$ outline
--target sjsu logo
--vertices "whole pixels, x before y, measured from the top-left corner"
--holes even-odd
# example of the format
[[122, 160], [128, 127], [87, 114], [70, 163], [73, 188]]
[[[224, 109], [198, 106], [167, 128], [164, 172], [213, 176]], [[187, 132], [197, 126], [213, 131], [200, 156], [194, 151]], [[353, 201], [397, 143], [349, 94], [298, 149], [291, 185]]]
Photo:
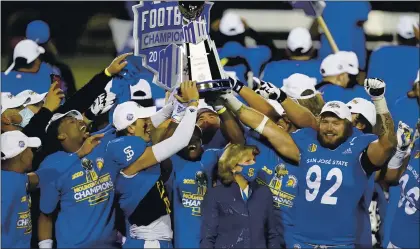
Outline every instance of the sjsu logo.
[[308, 151], [311, 152], [315, 152], [317, 149], [317, 145], [315, 144], [310, 144], [308, 148]]

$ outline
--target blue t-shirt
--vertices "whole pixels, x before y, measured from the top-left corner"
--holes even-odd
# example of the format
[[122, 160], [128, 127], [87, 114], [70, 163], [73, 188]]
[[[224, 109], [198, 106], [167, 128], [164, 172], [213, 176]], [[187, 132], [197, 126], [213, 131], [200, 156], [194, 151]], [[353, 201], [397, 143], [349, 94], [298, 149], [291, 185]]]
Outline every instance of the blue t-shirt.
[[356, 238], [356, 245], [361, 248], [368, 248], [372, 246], [371, 226], [369, 212], [369, 207], [372, 200], [373, 193], [375, 188], [375, 174], [372, 174], [369, 178], [367, 186], [364, 192], [364, 197], [359, 204], [357, 212], [357, 218], [356, 216], [357, 221]]
[[334, 150], [327, 149], [321, 146], [317, 139], [317, 132], [311, 129], [303, 129], [291, 134], [301, 153], [299, 177], [299, 192], [296, 202], [295, 233], [295, 238], [298, 243], [307, 243], [325, 245], [345, 245], [354, 246], [356, 237], [356, 216], [358, 207], [368, 183], [368, 178], [361, 165], [359, 159], [362, 152], [371, 142], [378, 138], [374, 135], [364, 134], [354, 128], [353, 135]]
[[224, 148], [227, 144], [228, 143], [222, 133], [221, 129], [218, 129], [215, 134], [210, 141], [210, 142], [202, 146], [204, 150], [211, 149], [220, 149]]
[[204, 152], [200, 161], [194, 162], [185, 160], [177, 155], [172, 156], [171, 159], [175, 176], [173, 188], [173, 193], [174, 199], [173, 203], [174, 207], [174, 212], [175, 248], [199, 248], [200, 244], [201, 210], [201, 204], [205, 196], [207, 189], [212, 187], [212, 172], [215, 166], [217, 168], [217, 162], [223, 151], [215, 149], [209, 149]]
[[420, 147], [418, 141], [417, 144], [414, 148], [407, 168], [400, 179], [400, 189], [401, 191], [397, 209], [393, 220], [390, 238], [391, 243], [400, 248], [419, 248], [420, 246], [419, 236], [420, 232], [420, 203], [419, 199], [420, 193], [419, 187], [420, 183]]
[[[118, 175], [116, 183], [116, 189], [120, 206], [125, 215], [126, 219], [132, 214], [140, 202], [154, 185], [155, 185], [159, 178], [161, 173], [159, 163], [153, 166], [141, 171], [132, 177], [131, 178], [127, 178], [120, 174]], [[111, 141], [108, 145], [107, 150], [110, 160], [112, 160], [119, 170], [128, 167], [133, 163], [143, 154], [147, 147], [147, 143], [141, 138], [134, 136], [123, 136]]]
[[35, 73], [12, 71], [6, 76], [3, 72], [1, 75], [1, 92], [11, 92], [14, 96], [21, 92], [28, 89], [41, 94], [42, 93], [48, 92], [51, 84], [50, 73], [57, 73], [49, 64], [42, 62], [39, 71]]
[[256, 145], [260, 152], [256, 159], [256, 163], [261, 163], [261, 169], [258, 174], [257, 182], [268, 187], [271, 191], [273, 198], [273, 203], [275, 210], [275, 215], [281, 228], [279, 230], [283, 235], [287, 247], [293, 247], [292, 243], [294, 226], [294, 205], [295, 199], [298, 193], [298, 173], [300, 169], [296, 166], [291, 165], [285, 162], [269, 144], [265, 141], [260, 139], [258, 134], [252, 131], [248, 131], [246, 138], [246, 145]]
[[[365, 69], [367, 54], [365, 44], [366, 40], [363, 27], [357, 25], [357, 22], [367, 20], [371, 7], [369, 2], [355, 1], [348, 2], [330, 1], [327, 4], [322, 15], [340, 51], [352, 51], [356, 53], [359, 61], [359, 68]], [[319, 52], [320, 59], [323, 59], [330, 54], [332, 54], [332, 49], [325, 35], [321, 34], [321, 46]]]
[[288, 60], [274, 61], [267, 64], [264, 70], [262, 79], [269, 82], [273, 83], [276, 87], [283, 87], [283, 80], [287, 78], [291, 75], [295, 73], [299, 73], [304, 74], [310, 77], [316, 78], [319, 83], [322, 79], [320, 72], [320, 67], [321, 61], [319, 60], [312, 59], [306, 61]]
[[40, 208], [42, 212], [48, 214], [53, 212], [60, 202], [60, 209], [56, 224], [56, 230], [57, 246], [60, 248], [83, 247], [112, 247], [116, 240], [116, 231], [114, 230], [115, 214], [115, 209], [113, 205], [115, 188], [114, 184], [118, 169], [107, 157], [105, 151], [107, 142], [115, 136], [112, 130], [106, 132], [100, 144], [89, 154], [82, 159], [77, 158], [77, 156], [60, 151], [49, 156], [41, 163], [40, 168], [51, 167], [67, 167], [68, 163], [72, 164], [71, 169], [66, 173], [53, 182], [41, 187], [41, 193]]
[[[409, 98], [404, 95], [397, 99], [394, 104], [390, 107], [390, 111], [395, 124], [396, 124], [400, 121], [404, 122], [412, 128], [415, 129], [417, 121], [419, 117], [419, 106], [415, 98]], [[384, 234], [383, 245], [384, 247], [388, 246], [388, 243], [390, 239], [391, 231], [393, 227], [395, 215], [400, 197], [401, 187], [399, 186], [390, 186], [389, 191], [389, 198], [383, 223], [383, 230]], [[398, 130], [398, 125], [395, 125], [395, 130]]]
[[1, 170], [1, 177], [2, 194], [1, 203], [1, 248], [30, 248], [30, 244], [32, 232], [32, 226], [30, 209], [31, 205], [31, 200], [30, 196], [27, 192], [28, 177], [27, 174], [16, 173], [16, 172]]
[[333, 101], [338, 100], [343, 102], [346, 103], [357, 97], [363, 98], [369, 100], [371, 99], [369, 95], [368, 95], [363, 87], [359, 85], [356, 85], [352, 88], [343, 88], [343, 87], [332, 84], [326, 84], [319, 88], [318, 91], [321, 92], [323, 98], [325, 102]]

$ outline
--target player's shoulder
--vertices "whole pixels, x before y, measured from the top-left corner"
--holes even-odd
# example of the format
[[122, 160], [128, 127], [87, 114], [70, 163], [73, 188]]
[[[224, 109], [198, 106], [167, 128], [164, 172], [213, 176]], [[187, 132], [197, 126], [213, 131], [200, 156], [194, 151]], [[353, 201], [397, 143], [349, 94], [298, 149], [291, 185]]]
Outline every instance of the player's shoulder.
[[309, 141], [314, 139], [315, 138], [316, 138], [317, 131], [311, 128], [304, 128], [297, 130], [294, 132], [293, 132], [290, 134], [292, 138], [296, 143], [302, 141]]
[[205, 159], [209, 158], [220, 157], [224, 150], [225, 149], [221, 149], [209, 148], [211, 149], [206, 149], [203, 153], [202, 158]]
[[[11, 184], [13, 184], [13, 186], [17, 186], [22, 185], [26, 188], [25, 182], [26, 184], [28, 180], [28, 177], [26, 173], [19, 173], [12, 171], [1, 170], [2, 178], [2, 185], [9, 187], [7, 188], [11, 187]], [[15, 187], [12, 188], [16, 190]]]
[[108, 142], [107, 146], [107, 150], [108, 152], [112, 152], [113, 150], [121, 148], [127, 146], [131, 145], [132, 146], [146, 146], [146, 142], [142, 139], [138, 137], [134, 136], [123, 136], [112, 139]]
[[372, 142], [378, 139], [378, 136], [374, 134], [366, 134], [362, 132], [355, 128], [353, 128], [353, 132], [352, 136], [346, 141], [348, 142], [350, 146], [366, 146]]
[[72, 154], [62, 151], [58, 151], [54, 153], [50, 155], [49, 155], [41, 162], [40, 167], [40, 168], [57, 167], [58, 167], [68, 160], [70, 160], [70, 157]]

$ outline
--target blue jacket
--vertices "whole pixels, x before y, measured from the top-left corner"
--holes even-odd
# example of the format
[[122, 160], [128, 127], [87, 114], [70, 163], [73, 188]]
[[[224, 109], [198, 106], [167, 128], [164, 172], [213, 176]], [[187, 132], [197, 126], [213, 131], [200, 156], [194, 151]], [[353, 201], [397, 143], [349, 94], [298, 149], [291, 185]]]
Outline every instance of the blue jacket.
[[229, 186], [220, 185], [214, 188], [209, 189], [202, 204], [202, 219], [200, 248], [280, 248], [280, 235], [276, 227], [277, 220], [274, 216], [274, 211], [272, 195], [268, 187], [253, 182], [249, 185], [251, 194], [246, 202], [242, 198], [240, 189], [237, 183], [233, 183]]

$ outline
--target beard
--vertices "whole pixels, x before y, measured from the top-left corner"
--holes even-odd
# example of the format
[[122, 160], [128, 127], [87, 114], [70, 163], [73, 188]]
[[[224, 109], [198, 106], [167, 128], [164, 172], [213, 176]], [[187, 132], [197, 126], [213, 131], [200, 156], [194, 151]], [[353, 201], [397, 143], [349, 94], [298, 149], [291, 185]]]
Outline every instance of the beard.
[[317, 137], [317, 139], [322, 147], [327, 148], [333, 150], [340, 146], [343, 143], [351, 136], [353, 132], [351, 123], [348, 124], [350, 125], [347, 125], [342, 136], [338, 137], [335, 141], [331, 143], [331, 142], [324, 140], [324, 137], [320, 134], [322, 133], [318, 132]]

